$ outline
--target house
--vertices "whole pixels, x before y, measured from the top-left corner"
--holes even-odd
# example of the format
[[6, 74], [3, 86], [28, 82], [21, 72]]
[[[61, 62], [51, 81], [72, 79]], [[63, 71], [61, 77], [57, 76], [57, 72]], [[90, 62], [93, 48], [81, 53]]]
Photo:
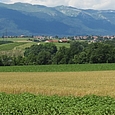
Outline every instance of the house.
[[68, 43], [70, 41], [67, 39], [61, 39], [57, 42], [62, 43]]
[[58, 43], [58, 40], [53, 40], [49, 39], [49, 40], [44, 41], [47, 43]]

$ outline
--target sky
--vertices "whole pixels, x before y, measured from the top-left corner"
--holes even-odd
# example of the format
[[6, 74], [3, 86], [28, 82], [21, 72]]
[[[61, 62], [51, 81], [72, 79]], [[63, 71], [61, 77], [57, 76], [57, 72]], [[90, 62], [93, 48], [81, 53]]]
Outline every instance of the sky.
[[10, 4], [17, 2], [27, 3], [34, 4], [49, 6], [52, 6], [50, 7], [61, 5], [70, 6], [83, 9], [90, 9], [105, 10], [111, 9], [115, 10], [115, 0], [0, 0], [0, 2]]

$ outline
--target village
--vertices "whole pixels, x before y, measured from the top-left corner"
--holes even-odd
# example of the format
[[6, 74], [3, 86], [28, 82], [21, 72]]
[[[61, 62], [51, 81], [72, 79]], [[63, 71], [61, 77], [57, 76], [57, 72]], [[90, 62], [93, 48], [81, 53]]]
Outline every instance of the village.
[[110, 40], [115, 40], [115, 35], [111, 36], [107, 35], [108, 36], [99, 36], [93, 35], [91, 36], [88, 35], [84, 36], [74, 36], [70, 37], [72, 36], [67, 37], [69, 36], [64, 37], [52, 36], [31, 36], [33, 37], [29, 39], [36, 42], [42, 42], [40, 41], [49, 42], [53, 42], [64, 43], [68, 43], [73, 40], [77, 41], [78, 39], [78, 41], [82, 40], [95, 43], [96, 42], [98, 42]]
[[70, 41], [75, 41], [73, 40], [78, 41], [85, 41], [92, 42], [92, 43], [105, 41], [110, 40], [110, 41], [115, 40], [115, 35], [111, 36], [107, 35], [108, 36], [103, 36], [91, 35], [87, 35], [81, 36], [83, 35], [77, 36], [66, 36], [62, 37], [56, 36], [52, 36], [38, 35], [32, 36], [34, 35], [30, 36], [24, 35], [20, 35], [18, 36], [4, 36], [0, 37], [3, 39], [8, 38], [27, 38], [28, 41], [41, 42], [47, 42], [62, 43], [70, 43]]

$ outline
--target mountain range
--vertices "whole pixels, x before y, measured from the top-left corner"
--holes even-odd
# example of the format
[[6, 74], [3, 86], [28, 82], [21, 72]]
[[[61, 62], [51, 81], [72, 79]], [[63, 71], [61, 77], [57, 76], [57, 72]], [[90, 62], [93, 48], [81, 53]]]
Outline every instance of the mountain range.
[[115, 10], [103, 10], [83, 9], [79, 9], [74, 7], [68, 6], [63, 6], [49, 7], [41, 5], [34, 5], [26, 3], [21, 3], [17, 2], [19, 3], [9, 4], [0, 3], [0, 36], [5, 35], [10, 35], [8, 36], [24, 34], [25, 35], [55, 35], [62, 36], [85, 35], [115, 35]]

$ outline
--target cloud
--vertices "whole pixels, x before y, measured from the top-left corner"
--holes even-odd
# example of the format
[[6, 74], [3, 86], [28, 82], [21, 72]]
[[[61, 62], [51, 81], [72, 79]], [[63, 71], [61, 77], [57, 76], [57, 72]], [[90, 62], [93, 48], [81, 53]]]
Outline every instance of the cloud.
[[100, 9], [98, 10], [103, 9], [115, 9], [114, 4], [115, 4], [115, 0], [62, 0], [64, 1], [60, 0], [55, 0], [57, 1], [51, 0], [0, 0], [0, 2], [9, 3], [13, 3], [18, 2], [27, 3], [36, 4], [50, 6], [56, 6], [61, 5], [72, 6], [77, 8], [88, 9]]

